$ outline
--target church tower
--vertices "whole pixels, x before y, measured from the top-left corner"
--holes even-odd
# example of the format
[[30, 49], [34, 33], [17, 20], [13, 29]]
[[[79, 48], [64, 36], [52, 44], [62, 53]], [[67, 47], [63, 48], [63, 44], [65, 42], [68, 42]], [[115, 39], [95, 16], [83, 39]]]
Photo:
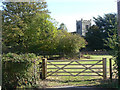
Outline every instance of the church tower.
[[91, 25], [91, 18], [90, 20], [86, 20], [80, 19], [82, 20], [76, 21], [76, 32], [82, 36], [85, 36], [87, 31], [87, 29], [89, 29]]

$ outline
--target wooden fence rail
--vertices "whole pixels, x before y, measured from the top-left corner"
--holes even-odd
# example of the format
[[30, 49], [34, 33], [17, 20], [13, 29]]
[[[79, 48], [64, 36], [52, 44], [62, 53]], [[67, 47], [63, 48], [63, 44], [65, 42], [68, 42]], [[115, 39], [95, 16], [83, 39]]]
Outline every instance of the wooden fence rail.
[[[48, 60], [44, 58], [42, 61], [42, 78], [43, 80], [47, 78], [49, 76], [100, 76], [104, 78], [102, 79], [106, 79], [107, 77], [107, 69], [106, 62], [106, 58], [104, 58], [101, 60]], [[91, 64], [90, 63], [90, 62], [95, 62]], [[92, 75], [88, 75], [90, 74], [92, 73]], [[72, 70], [73, 68], [74, 70], [74, 71]], [[100, 71], [95, 71], [98, 70]], [[94, 75], [95, 74], [97, 75]]]

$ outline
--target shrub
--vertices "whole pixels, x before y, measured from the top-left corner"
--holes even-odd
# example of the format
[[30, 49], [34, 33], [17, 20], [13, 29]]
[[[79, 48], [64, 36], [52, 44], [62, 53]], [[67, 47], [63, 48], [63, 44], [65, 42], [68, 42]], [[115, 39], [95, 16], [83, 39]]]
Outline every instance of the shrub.
[[78, 53], [80, 49], [85, 47], [86, 43], [85, 39], [79, 35], [77, 34], [73, 34], [65, 32], [61, 32], [58, 37], [58, 39], [59, 43], [58, 41], [57, 51], [65, 55], [71, 56], [72, 54], [72, 56], [76, 55], [77, 51]]
[[30, 54], [20, 54], [20, 55], [13, 53], [9, 53], [7, 54], [3, 54], [2, 61], [2, 67], [3, 71], [2, 69], [3, 76], [2, 74], [3, 81], [2, 79], [3, 84], [3, 88], [6, 89], [11, 88], [15, 88], [20, 87], [20, 88], [24, 87], [29, 86], [29, 87], [34, 85], [35, 81], [33, 80], [37, 79], [33, 76], [35, 75], [34, 72], [34, 68], [33, 68], [35, 64], [37, 64], [40, 62], [35, 62], [37, 58], [35, 54], [31, 53], [32, 54], [28, 53]]

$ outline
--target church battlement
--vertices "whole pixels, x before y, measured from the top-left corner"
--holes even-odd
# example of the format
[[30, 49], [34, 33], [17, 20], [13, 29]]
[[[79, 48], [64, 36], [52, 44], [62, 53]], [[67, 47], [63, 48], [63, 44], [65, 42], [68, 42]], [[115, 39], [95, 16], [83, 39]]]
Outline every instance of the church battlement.
[[80, 19], [82, 20], [76, 20], [76, 22], [91, 22], [91, 18], [90, 20], [86, 20]]

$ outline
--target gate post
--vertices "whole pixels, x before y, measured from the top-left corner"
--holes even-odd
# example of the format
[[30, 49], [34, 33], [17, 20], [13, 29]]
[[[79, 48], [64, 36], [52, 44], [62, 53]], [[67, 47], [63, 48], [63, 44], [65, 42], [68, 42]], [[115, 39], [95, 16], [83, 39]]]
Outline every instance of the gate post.
[[110, 79], [112, 83], [112, 58], [109, 59], [109, 63], [110, 75]]
[[106, 64], [106, 58], [103, 58], [103, 79], [107, 79], [107, 64], [106, 66], [107, 62]]
[[46, 79], [47, 73], [47, 58], [43, 58], [42, 61], [42, 80]]

